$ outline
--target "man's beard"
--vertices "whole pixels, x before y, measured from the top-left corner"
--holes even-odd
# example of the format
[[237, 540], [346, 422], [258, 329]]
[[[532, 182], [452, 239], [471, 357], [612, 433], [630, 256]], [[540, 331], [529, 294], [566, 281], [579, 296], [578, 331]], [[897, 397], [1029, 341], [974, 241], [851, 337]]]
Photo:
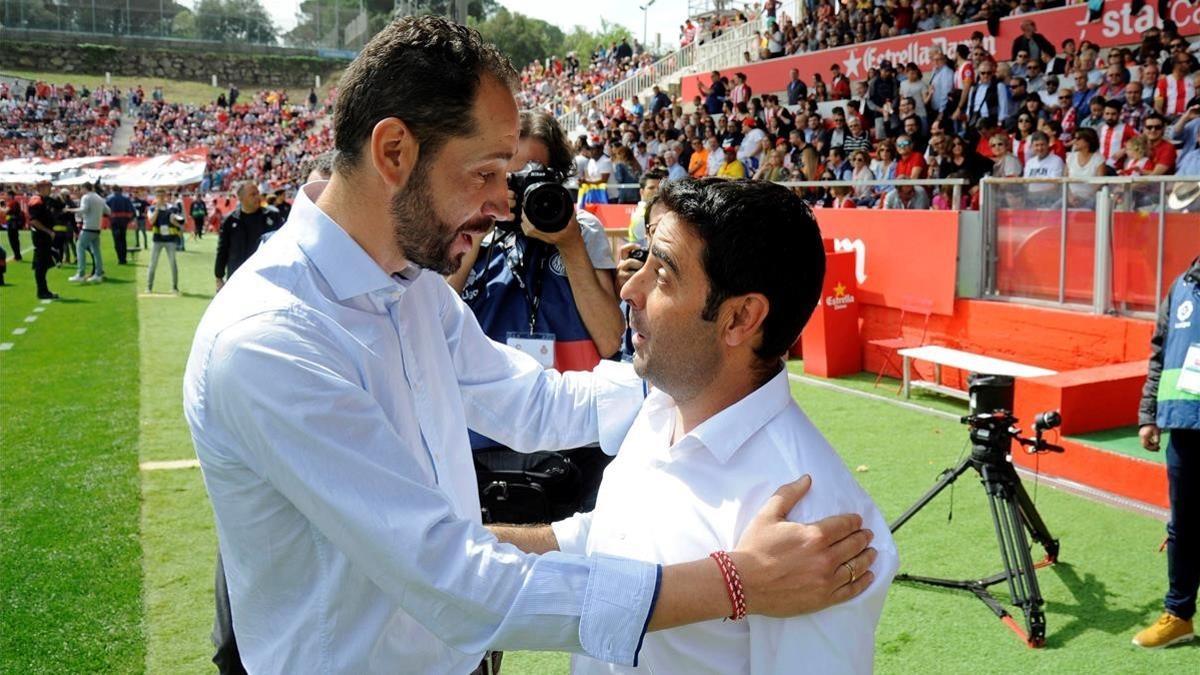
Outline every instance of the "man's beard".
[[408, 261], [420, 267], [442, 275], [449, 275], [459, 270], [464, 253], [451, 257], [451, 248], [460, 235], [468, 233], [482, 234], [491, 226], [491, 219], [484, 217], [457, 227], [440, 219], [433, 206], [433, 195], [429, 185], [429, 161], [420, 161], [414, 169], [407, 186], [393, 197], [389, 206], [394, 233], [394, 241]]

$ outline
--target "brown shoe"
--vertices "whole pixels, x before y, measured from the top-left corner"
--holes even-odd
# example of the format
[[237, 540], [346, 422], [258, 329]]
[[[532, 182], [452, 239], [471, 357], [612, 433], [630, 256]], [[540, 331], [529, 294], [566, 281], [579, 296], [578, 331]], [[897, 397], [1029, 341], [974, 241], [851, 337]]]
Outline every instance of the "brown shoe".
[[1194, 638], [1193, 621], [1179, 618], [1168, 612], [1164, 612], [1155, 623], [1137, 634], [1132, 641], [1134, 645], [1148, 649], [1157, 649], [1167, 647], [1174, 644], [1190, 641]]

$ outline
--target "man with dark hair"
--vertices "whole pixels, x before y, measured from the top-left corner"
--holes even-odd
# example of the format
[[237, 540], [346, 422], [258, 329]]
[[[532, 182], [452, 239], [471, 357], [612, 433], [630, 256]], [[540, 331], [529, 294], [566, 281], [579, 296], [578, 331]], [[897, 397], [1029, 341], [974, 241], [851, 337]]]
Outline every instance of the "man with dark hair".
[[[647, 238], [646, 217], [647, 206], [655, 199], [661, 186], [670, 180], [668, 175], [660, 169], [652, 169], [642, 174], [639, 180], [639, 200], [635, 207], [630, 219], [628, 241], [644, 246]], [[618, 294], [620, 289], [616, 288]]]
[[719, 71], [713, 71], [711, 74], [711, 84], [706, 86], [703, 82], [698, 82], [698, 86], [701, 93], [704, 97], [704, 107], [706, 112], [710, 115], [717, 115], [721, 114], [723, 105], [727, 95], [727, 91]]
[[189, 215], [193, 222], [193, 237], [196, 239], [202, 239], [208, 218], [208, 210], [203, 193], [197, 192], [192, 199], [189, 210]]
[[1026, 52], [1031, 60], [1045, 63], [1054, 58], [1056, 54], [1055, 49], [1050, 41], [1042, 34], [1037, 31], [1035, 21], [1026, 19], [1020, 23], [1021, 35], [1014, 39], [1012, 46], [1012, 57], [1015, 61], [1019, 52]]
[[20, 231], [24, 228], [26, 220], [21, 203], [18, 199], [15, 191], [10, 189], [7, 193], [7, 199], [5, 203], [5, 227], [9, 244], [13, 252], [13, 260], [22, 261], [22, 256], [20, 237]]
[[524, 554], [482, 528], [468, 427], [522, 450], [555, 449], [593, 443], [615, 449], [638, 406], [643, 384], [618, 364], [594, 374], [546, 371], [530, 356], [490, 340], [441, 275], [452, 273], [492, 222], [509, 218], [505, 173], [520, 144], [513, 66], [473, 30], [431, 15], [397, 20], [375, 35], [341, 76], [334, 134], [338, 157], [331, 181], [306, 185], [294, 205], [291, 221], [242, 267], [210, 305], [198, 328], [184, 383], [184, 405], [216, 521], [241, 656], [250, 672], [365, 672], [467, 673], [479, 663], [488, 647], [573, 651], [631, 667], [646, 633], [731, 615], [727, 578], [738, 575], [747, 613], [786, 616], [822, 609], [861, 594], [873, 580], [867, 570], [875, 556], [858, 515], [835, 516], [803, 528], [785, 519], [809, 485], [789, 482], [754, 517], [721, 568], [705, 555], [669, 566], [612, 557]]
[[[660, 193], [660, 208], [647, 262], [621, 289], [631, 309], [635, 370], [654, 387], [604, 478], [595, 511], [517, 533], [525, 541], [565, 553], [619, 555], [650, 561], [685, 559], [730, 546], [775, 486], [805, 474], [831, 490], [792, 516], [798, 520], [851, 508], [880, 534], [873, 543], [879, 554], [869, 569], [852, 564], [851, 577], [871, 571], [877, 579], [865, 594], [833, 609], [787, 620], [749, 620], [747, 627], [728, 621], [683, 627], [646, 636], [638, 668], [647, 672], [764, 673], [796, 672], [798, 663], [815, 673], [872, 671], [874, 634], [898, 557], [882, 515], [823, 437], [792, 399], [784, 357], [819, 302], [826, 268], [822, 239], [811, 210], [790, 189], [767, 182], [703, 179], [668, 183]], [[572, 662], [574, 675], [610, 674], [618, 669], [581, 655]]]

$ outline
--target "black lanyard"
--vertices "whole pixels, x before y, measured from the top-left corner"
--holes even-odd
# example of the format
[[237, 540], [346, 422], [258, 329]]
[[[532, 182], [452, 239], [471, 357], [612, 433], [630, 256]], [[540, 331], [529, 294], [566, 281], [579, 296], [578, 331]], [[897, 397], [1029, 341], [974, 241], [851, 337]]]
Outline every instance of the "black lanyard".
[[[505, 255], [504, 259], [526, 299], [530, 307], [530, 314], [528, 322], [530, 336], [535, 334], [536, 321], [542, 298], [541, 296], [547, 263], [549, 257], [547, 247], [529, 248], [536, 246], [531, 240], [514, 241], [514, 250], [519, 254], [515, 263], [509, 255]], [[524, 257], [525, 252], [541, 253], [538, 265], [534, 270], [528, 287], [523, 277], [525, 269]]]

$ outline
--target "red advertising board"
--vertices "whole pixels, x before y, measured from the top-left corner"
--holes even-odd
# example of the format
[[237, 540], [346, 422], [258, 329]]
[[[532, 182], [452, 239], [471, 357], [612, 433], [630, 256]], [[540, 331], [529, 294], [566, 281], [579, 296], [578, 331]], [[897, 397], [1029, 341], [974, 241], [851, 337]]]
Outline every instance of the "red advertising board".
[[[845, 252], [827, 252], [825, 277], [820, 301], [802, 334], [801, 339], [805, 373], [827, 378], [855, 374], [862, 371], [862, 353], [859, 335], [859, 314], [856, 300], [855, 255], [853, 251]], [[826, 240], [828, 249], [833, 243]]]
[[899, 308], [907, 298], [924, 298], [932, 301], [934, 313], [952, 316], [956, 287], [958, 233], [958, 213], [949, 211], [871, 210], [862, 209], [816, 209], [816, 213], [823, 237], [833, 239], [837, 251], [855, 251], [856, 257], [857, 300], [864, 303]]
[[[802, 78], [811, 84], [813, 73], [820, 73], [828, 81], [829, 67], [837, 62], [850, 80], [864, 80], [869, 69], [886, 59], [895, 64], [915, 62], [925, 71], [932, 67], [931, 48], [938, 47], [948, 54], [959, 44], [968, 44], [970, 34], [977, 30], [985, 34], [984, 46], [1002, 60], [1010, 60], [1012, 42], [1020, 33], [1020, 23], [1026, 19], [1035, 20], [1038, 30], [1057, 47], [1065, 39], [1088, 40], [1105, 47], [1139, 43], [1145, 30], [1160, 24], [1156, 3], [1149, 2], [1135, 15], [1130, 15], [1130, 1], [1118, 2], [1109, 0], [1099, 21], [1088, 22], [1086, 3], [1002, 19], [998, 36], [989, 35], [984, 21], [951, 28], [886, 39], [735, 67], [722, 71], [727, 75], [743, 71], [755, 92], [766, 93], [786, 90], [790, 68], [798, 68]], [[1167, 17], [1175, 21], [1184, 36], [1200, 34], [1200, 4], [1187, 0], [1174, 0], [1169, 7]], [[707, 84], [709, 74], [684, 77], [681, 85], [684, 101], [690, 101], [699, 93], [697, 82], [700, 77]]]

